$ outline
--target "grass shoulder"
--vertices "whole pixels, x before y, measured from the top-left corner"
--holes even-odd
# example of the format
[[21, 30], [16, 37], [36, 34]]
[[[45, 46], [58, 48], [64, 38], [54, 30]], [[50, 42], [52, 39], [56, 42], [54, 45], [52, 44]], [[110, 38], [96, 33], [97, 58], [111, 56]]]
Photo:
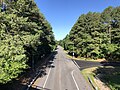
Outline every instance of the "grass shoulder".
[[120, 90], [120, 67], [105, 66], [104, 67], [102, 66], [100, 67], [94, 67], [85, 69], [81, 71], [86, 80], [89, 82], [88, 77], [90, 78], [93, 83], [94, 86], [98, 88], [97, 90]]
[[63, 51], [67, 54], [67, 57], [75, 60], [80, 60], [91, 61], [98, 62], [107, 61], [103, 58], [104, 59], [97, 59], [97, 60], [89, 58], [80, 57], [78, 56], [79, 57], [74, 57], [68, 54], [68, 51], [64, 51], [66, 50]]
[[[94, 79], [95, 79], [94, 75], [95, 77], [95, 73], [92, 72], [94, 71], [98, 68], [96, 67], [91, 67], [93, 68], [88, 68], [81, 71], [81, 72], [88, 83], [92, 84], [90, 85], [94, 87], [93, 89], [96, 88], [96, 90], [100, 90], [99, 86], [97, 86], [97, 85]], [[90, 81], [91, 79], [91, 83]], [[90, 80], [89, 81], [89, 79], [90, 79]]]

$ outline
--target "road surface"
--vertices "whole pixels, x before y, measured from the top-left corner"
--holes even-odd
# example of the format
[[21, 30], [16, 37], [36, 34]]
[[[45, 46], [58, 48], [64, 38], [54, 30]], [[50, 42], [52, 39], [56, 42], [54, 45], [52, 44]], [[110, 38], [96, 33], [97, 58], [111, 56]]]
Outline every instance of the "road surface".
[[57, 51], [57, 52], [53, 60], [54, 60], [53, 64], [51, 65], [55, 67], [47, 67], [45, 71], [46, 73], [47, 74], [42, 77], [39, 77], [35, 82], [32, 87], [33, 89], [38, 90], [42, 89], [43, 90], [92, 90], [90, 84], [85, 80], [77, 66], [74, 64], [72, 60], [68, 59], [65, 53], [61, 47], [59, 45]]
[[114, 66], [112, 67], [120, 66], [120, 62], [111, 62], [101, 61], [103, 62], [91, 61], [79, 60], [75, 60], [75, 61], [80, 68], [80, 70], [82, 70], [88, 68], [94, 67], [107, 66]]
[[79, 66], [81, 71], [82, 70], [87, 68], [96, 67], [104, 66], [105, 65], [100, 62], [91, 61], [79, 60], [75, 60], [75, 61]]

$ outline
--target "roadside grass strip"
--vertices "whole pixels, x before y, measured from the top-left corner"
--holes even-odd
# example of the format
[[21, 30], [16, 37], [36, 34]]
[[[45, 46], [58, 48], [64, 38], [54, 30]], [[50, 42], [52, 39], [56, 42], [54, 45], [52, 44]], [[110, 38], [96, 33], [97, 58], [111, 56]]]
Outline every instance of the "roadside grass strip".
[[79, 60], [92, 61], [96, 62], [107, 61], [103, 58], [104, 59], [97, 59], [97, 60], [89, 58], [79, 57], [74, 57], [68, 54], [68, 51], [65, 51], [64, 49], [64, 51], [66, 54], [68, 58], [75, 60]]
[[98, 88], [93, 90], [101, 90], [101, 86], [100, 83], [96, 82], [96, 78], [97, 79], [102, 82], [102, 86], [106, 88], [102, 89], [103, 90], [120, 90], [120, 67], [106, 66], [102, 66], [100, 67], [96, 67], [85, 69], [81, 71], [83, 75], [88, 82], [90, 82], [89, 79], [91, 80], [93, 85], [95, 85], [93, 86]]
[[92, 68], [85, 69], [81, 71], [84, 77], [88, 83], [90, 83], [93, 89], [94, 90], [100, 90], [98, 86], [97, 85], [94, 80], [94, 75], [96, 75], [92, 72], [98, 68], [96, 67], [94, 67]]

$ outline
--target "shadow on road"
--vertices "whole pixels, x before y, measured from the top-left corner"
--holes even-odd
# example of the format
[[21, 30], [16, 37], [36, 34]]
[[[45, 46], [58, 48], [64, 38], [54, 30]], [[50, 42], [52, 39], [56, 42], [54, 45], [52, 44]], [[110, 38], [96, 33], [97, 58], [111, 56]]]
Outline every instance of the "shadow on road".
[[[11, 83], [3, 84], [5, 85], [0, 85], [0, 90], [26, 90], [27, 84], [20, 84], [22, 83], [17, 80], [14, 80], [16, 81], [12, 81]], [[17, 89], [16, 87], [17, 85]], [[14, 84], [14, 82], [15, 82], [15, 83]]]
[[97, 67], [101, 66], [101, 63], [97, 62], [89, 61], [77, 60], [74, 61], [79, 65], [80, 69], [81, 70], [92, 67]]
[[76, 63], [80, 66], [80, 70], [82, 70], [88, 68], [94, 67], [105, 66], [114, 66], [112, 67], [120, 66], [120, 62], [99, 62], [89, 61], [79, 60], [75, 60]]
[[57, 51], [55, 51], [52, 55], [44, 64], [40, 66], [40, 68], [38, 72], [41, 71], [40, 75], [39, 76], [39, 77], [43, 77], [43, 76], [47, 75], [46, 68], [55, 68], [54, 63], [54, 59], [57, 59], [55, 57], [57, 53]]
[[33, 85], [34, 86], [29, 89], [30, 90], [50, 90], [52, 89], [44, 88], [39, 86]]
[[[94, 71], [92, 72], [95, 73], [95, 77], [98, 79], [99, 79], [103, 82], [105, 82], [103, 83], [109, 86], [113, 89], [116, 90], [120, 90], [120, 62], [97, 62], [87, 61], [75, 60], [78, 65], [80, 66], [80, 70], [82, 70], [88, 68], [95, 67], [99, 67]], [[103, 67], [100, 67], [101, 66]]]
[[[31, 69], [26, 72], [25, 71], [25, 75], [16, 79], [15, 79], [8, 83], [3, 85], [0, 85], [0, 90], [26, 90], [27, 87], [30, 82], [30, 80], [31, 82], [33, 78], [40, 72], [41, 72], [39, 76], [37, 77], [42, 77], [46, 75], [47, 75], [46, 68], [54, 68], [55, 67], [53, 63], [54, 63], [55, 56], [57, 53], [57, 51], [54, 51], [50, 57], [50, 58], [46, 60], [44, 59], [43, 58], [42, 63], [40, 63], [37, 65], [36, 66], [34, 71], [32, 70]], [[32, 90], [40, 90], [40, 89], [34, 88], [29, 89]], [[41, 89], [43, 90], [51, 90], [49, 89]], [[38, 68], [39, 66], [39, 70]]]
[[112, 67], [120, 66], [120, 62], [100, 62], [102, 66], [114, 66]]

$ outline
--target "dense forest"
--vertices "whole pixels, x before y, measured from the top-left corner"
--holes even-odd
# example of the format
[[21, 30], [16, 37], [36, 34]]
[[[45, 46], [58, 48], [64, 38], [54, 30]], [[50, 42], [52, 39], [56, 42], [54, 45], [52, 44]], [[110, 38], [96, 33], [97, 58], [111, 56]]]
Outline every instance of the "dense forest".
[[32, 68], [33, 67], [32, 63], [34, 64], [41, 60], [41, 58], [48, 54], [53, 50], [54, 50], [56, 42], [55, 41], [51, 26], [44, 16], [40, 11], [33, 0], [0, 0], [0, 10], [1, 8], [0, 15], [0, 83], [2, 84], [6, 83], [10, 81], [14, 78], [17, 78], [19, 74], [28, 68]]
[[68, 53], [72, 55], [74, 51], [74, 53], [76, 57], [92, 58], [93, 59], [104, 58], [109, 61], [120, 61], [120, 6], [118, 7], [111, 7], [111, 6], [107, 8], [102, 12], [101, 13], [95, 12], [89, 12], [86, 14], [82, 14], [78, 19], [72, 28], [70, 32], [64, 39], [59, 42], [60, 45], [64, 47], [64, 49], [69, 51]]

